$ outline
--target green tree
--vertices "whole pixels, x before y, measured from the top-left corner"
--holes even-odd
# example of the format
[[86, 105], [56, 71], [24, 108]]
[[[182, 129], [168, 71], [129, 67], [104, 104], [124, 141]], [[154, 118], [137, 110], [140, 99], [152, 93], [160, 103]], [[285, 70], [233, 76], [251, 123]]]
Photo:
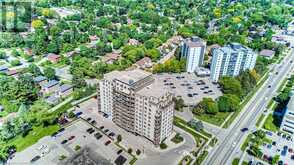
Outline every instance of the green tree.
[[40, 68], [36, 65], [34, 64], [30, 64], [28, 68], [28, 72], [32, 73], [34, 76], [38, 76], [42, 75]]
[[48, 78], [50, 80], [52, 80], [56, 78], [56, 74], [55, 69], [51, 68], [52, 67], [48, 67], [44, 69], [44, 76]]
[[[205, 113], [214, 115], [217, 114], [218, 110], [218, 106], [216, 102], [211, 98], [203, 98], [201, 102], [196, 106], [196, 109], [202, 109]], [[194, 110], [193, 112], [195, 113]]]
[[232, 94], [238, 96], [240, 99], [243, 95], [243, 93], [242, 89], [241, 84], [236, 78], [230, 77], [222, 77], [219, 82], [220, 85], [224, 94]]
[[218, 103], [218, 107], [220, 112], [233, 112], [238, 110], [239, 106], [240, 100], [237, 96], [230, 94], [226, 94], [224, 95], [219, 97], [217, 103]]

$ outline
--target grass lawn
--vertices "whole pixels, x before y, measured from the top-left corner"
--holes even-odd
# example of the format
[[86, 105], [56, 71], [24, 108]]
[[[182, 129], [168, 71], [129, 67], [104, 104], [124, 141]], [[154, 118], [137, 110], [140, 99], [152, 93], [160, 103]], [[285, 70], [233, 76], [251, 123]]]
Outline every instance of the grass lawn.
[[217, 126], [221, 126], [221, 125], [229, 115], [231, 113], [227, 112], [219, 112], [215, 115], [205, 114], [199, 115], [195, 115], [196, 118], [203, 121]]
[[256, 126], [259, 127], [259, 126], [263, 120], [265, 116], [263, 113], [258, 119], [256, 123]]
[[195, 165], [201, 165], [204, 160], [208, 154], [208, 151], [204, 151], [201, 155], [198, 156], [194, 164]]
[[33, 127], [33, 130], [29, 132], [27, 136], [23, 137], [20, 135], [14, 138], [10, 141], [7, 142], [10, 144], [15, 145], [18, 152], [23, 150], [32, 145], [36, 143], [37, 141], [45, 136], [50, 135], [55, 132], [60, 128], [58, 125], [51, 125], [53, 126], [44, 127], [40, 126], [36, 127]]
[[240, 160], [239, 158], [235, 158], [232, 162], [232, 165], [238, 165]]
[[280, 129], [272, 122], [274, 121], [273, 114], [269, 114], [264, 123], [263, 128], [270, 131], [275, 132], [276, 132]]
[[244, 151], [245, 151], [246, 147], [249, 145], [250, 139], [251, 139], [253, 135], [251, 134], [249, 134], [246, 138], [244, 142], [241, 147], [241, 150]]

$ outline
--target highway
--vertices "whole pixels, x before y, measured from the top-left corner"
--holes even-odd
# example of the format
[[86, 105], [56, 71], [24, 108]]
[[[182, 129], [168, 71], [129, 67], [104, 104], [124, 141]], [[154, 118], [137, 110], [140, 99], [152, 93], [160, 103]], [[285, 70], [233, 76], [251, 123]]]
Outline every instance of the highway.
[[[288, 75], [288, 74], [292, 72], [293, 68], [293, 63], [290, 61], [294, 61], [294, 50], [290, 50], [292, 51], [289, 55], [285, 57], [281, 64], [276, 64], [276, 67], [274, 67], [272, 72], [268, 78], [243, 109], [242, 111], [229, 128], [224, 133], [224, 138], [219, 140], [219, 144], [214, 148], [205, 161], [204, 164], [211, 165], [222, 165], [231, 164], [230, 160], [231, 160], [232, 156], [236, 153], [235, 151], [241, 146], [244, 140], [250, 132], [254, 127], [259, 115], [263, 112], [270, 100], [276, 93], [281, 83]], [[250, 131], [244, 133], [239, 130], [246, 127], [249, 128]]]

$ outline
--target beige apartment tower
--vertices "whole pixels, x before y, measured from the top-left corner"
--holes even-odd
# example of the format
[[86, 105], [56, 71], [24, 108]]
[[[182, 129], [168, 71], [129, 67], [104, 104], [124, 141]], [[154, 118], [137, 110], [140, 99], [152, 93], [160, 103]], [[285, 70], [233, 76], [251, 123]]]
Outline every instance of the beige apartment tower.
[[136, 69], [129, 71], [114, 71], [104, 75], [104, 79], [99, 82], [98, 93], [98, 107], [99, 111], [105, 114], [116, 124], [126, 130], [135, 134], [141, 135], [150, 140], [157, 146], [158, 144], [172, 134], [173, 124], [174, 108], [173, 95], [166, 90], [158, 87], [157, 80], [153, 77], [151, 73]]

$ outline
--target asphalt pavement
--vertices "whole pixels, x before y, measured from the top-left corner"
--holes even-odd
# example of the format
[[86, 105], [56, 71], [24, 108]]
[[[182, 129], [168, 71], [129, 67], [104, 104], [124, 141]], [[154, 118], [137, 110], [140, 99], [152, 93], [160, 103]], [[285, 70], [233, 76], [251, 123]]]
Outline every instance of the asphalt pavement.
[[271, 98], [275, 95], [278, 89], [280, 84], [288, 75], [293, 69], [293, 64], [294, 58], [294, 54], [293, 49], [289, 56], [288, 54], [281, 63], [282, 64], [277, 64], [277, 67], [274, 67], [272, 72], [269, 77], [262, 86], [244, 108], [239, 116], [235, 120], [232, 124], [228, 129], [228, 130], [224, 132], [225, 135], [223, 139], [219, 139], [219, 144], [214, 148], [205, 161], [204, 164], [208, 164], [210, 165], [215, 164], [219, 164], [223, 165], [227, 164], [231, 164], [231, 159], [234, 154], [238, 154], [238, 150], [241, 145], [246, 137], [250, 133], [244, 133], [240, 131], [242, 128], [246, 127], [250, 129], [254, 128], [254, 127], [259, 115], [261, 114]]

